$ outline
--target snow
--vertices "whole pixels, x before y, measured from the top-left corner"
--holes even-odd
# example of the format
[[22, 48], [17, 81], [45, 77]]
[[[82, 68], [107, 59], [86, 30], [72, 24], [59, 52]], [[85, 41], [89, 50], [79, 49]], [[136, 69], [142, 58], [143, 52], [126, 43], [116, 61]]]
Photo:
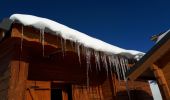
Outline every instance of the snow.
[[154, 100], [162, 100], [162, 97], [157, 83], [155, 82], [156, 83], [152, 83], [150, 80], [149, 82], [151, 90]]
[[118, 47], [107, 43], [95, 38], [89, 36], [83, 33], [68, 27], [57, 22], [50, 20], [46, 18], [43, 18], [31, 15], [21, 14], [15, 14], [11, 15], [10, 19], [14, 21], [18, 21], [25, 26], [33, 26], [35, 28], [43, 30], [46, 28], [47, 28], [55, 32], [56, 33], [50, 33], [54, 35], [59, 35], [64, 39], [70, 40], [71, 41], [76, 42], [81, 45], [86, 46], [84, 47], [95, 49], [96, 51], [100, 51], [113, 54], [127, 53], [133, 55], [134, 57], [138, 57], [138, 55], [144, 55], [144, 53], [134, 50], [128, 50], [121, 48]]
[[167, 34], [170, 32], [170, 29], [158, 37], [157, 41], [155, 42], [157, 43]]

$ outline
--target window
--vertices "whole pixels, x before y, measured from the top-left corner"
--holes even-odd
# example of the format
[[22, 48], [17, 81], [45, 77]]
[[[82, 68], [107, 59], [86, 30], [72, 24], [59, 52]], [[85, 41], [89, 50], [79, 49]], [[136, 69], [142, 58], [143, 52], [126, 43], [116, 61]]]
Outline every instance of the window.
[[62, 99], [67, 100], [72, 100], [72, 89], [70, 84], [58, 83], [51, 83], [51, 100], [64, 100]]
[[51, 100], [62, 100], [62, 89], [61, 88], [57, 88], [55, 89], [51, 89]]

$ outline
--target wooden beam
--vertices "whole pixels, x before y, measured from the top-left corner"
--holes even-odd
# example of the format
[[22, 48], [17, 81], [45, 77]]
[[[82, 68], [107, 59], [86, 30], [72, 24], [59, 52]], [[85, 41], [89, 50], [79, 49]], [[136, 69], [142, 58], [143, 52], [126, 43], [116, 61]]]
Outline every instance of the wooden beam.
[[153, 71], [158, 83], [158, 85], [160, 89], [160, 90], [163, 100], [170, 100], [170, 91], [166, 80], [163, 72], [162, 69], [160, 69], [157, 65], [153, 64], [152, 65], [151, 67], [150, 67], [152, 71]]
[[170, 40], [167, 41], [167, 42], [163, 44], [160, 48], [153, 52], [152, 55], [151, 55], [139, 66], [137, 66], [139, 67], [132, 72], [134, 73], [132, 73], [127, 77], [131, 80], [135, 80], [136, 79], [149, 68], [149, 66], [157, 60], [161, 58], [160, 57], [166, 53], [166, 51], [167, 53], [170, 48], [169, 44], [170, 46]]

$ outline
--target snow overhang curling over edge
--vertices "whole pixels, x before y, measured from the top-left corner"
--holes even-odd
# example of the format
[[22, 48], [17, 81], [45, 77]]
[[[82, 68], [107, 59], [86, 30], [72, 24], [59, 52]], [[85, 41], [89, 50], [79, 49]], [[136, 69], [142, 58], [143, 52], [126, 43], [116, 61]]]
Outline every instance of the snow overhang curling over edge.
[[14, 21], [18, 21], [19, 22], [25, 26], [31, 26], [38, 29], [43, 29], [47, 28], [56, 33], [50, 33], [54, 35], [59, 35], [63, 38], [71, 41], [76, 42], [88, 48], [91, 48], [97, 51], [100, 51], [105, 52], [111, 54], [121, 54], [125, 56], [129, 55], [134, 58], [138, 60], [144, 55], [144, 53], [139, 51], [133, 50], [128, 50], [121, 48], [118, 47], [107, 43], [95, 38], [89, 36], [83, 33], [68, 27], [59, 23], [46, 18], [39, 17], [31, 15], [21, 14], [14, 14], [10, 16], [10, 19]]

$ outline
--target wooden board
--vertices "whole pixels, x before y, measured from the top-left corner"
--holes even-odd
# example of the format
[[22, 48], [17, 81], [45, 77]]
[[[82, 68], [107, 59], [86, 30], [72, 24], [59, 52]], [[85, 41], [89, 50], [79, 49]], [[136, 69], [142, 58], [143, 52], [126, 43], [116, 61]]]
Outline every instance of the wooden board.
[[10, 75], [11, 76], [10, 79], [9, 87], [8, 96], [9, 100], [23, 100], [25, 96], [26, 85], [27, 75], [28, 67], [28, 63], [21, 61], [11, 61], [10, 72], [11, 70]]

